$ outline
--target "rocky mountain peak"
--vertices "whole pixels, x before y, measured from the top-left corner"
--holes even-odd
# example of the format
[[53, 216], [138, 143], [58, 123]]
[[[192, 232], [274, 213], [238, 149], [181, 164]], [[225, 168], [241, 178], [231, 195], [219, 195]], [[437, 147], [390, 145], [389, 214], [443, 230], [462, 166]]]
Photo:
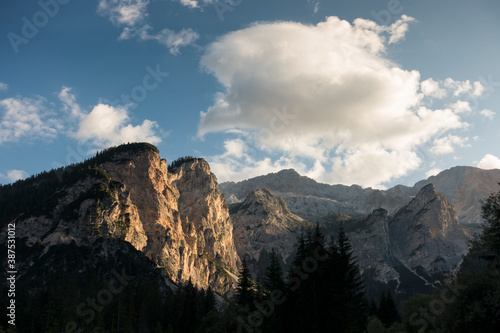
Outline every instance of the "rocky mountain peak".
[[420, 275], [428, 281], [432, 283], [434, 278], [439, 279], [441, 273], [452, 271], [459, 263], [462, 255], [467, 254], [469, 234], [459, 223], [457, 215], [453, 207], [447, 200], [445, 196], [437, 192], [433, 183], [423, 187], [412, 201], [398, 212], [390, 223], [390, 236], [393, 241], [395, 254], [398, 259], [405, 263], [408, 268]]
[[234, 235], [236, 248], [240, 257], [246, 257], [250, 269], [255, 276], [262, 275], [269, 262], [269, 254], [274, 247], [285, 263], [294, 247], [303, 219], [290, 212], [287, 207], [284, 200], [266, 189], [258, 189], [247, 196], [244, 202], [231, 205], [230, 211], [234, 226]]

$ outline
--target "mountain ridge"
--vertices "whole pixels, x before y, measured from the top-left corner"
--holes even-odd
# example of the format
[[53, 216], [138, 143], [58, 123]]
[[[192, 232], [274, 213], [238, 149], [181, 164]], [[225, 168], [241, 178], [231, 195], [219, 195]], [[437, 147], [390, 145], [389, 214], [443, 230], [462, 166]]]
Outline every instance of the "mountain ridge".
[[[332, 185], [319, 183], [305, 176], [301, 176], [294, 169], [288, 169], [238, 182], [225, 182], [220, 184], [221, 190], [226, 197], [232, 197], [232, 202], [236, 202], [235, 197], [241, 201], [252, 191], [262, 188], [267, 188], [277, 195], [283, 198], [293, 213], [305, 218], [338, 213], [355, 213], [368, 214], [375, 209], [384, 208], [392, 215], [402, 206], [407, 203], [426, 185], [434, 183], [438, 192], [443, 194], [456, 208], [460, 223], [467, 225], [473, 225], [472, 229], [477, 230], [477, 225], [481, 223], [480, 202], [492, 193], [497, 192], [500, 181], [500, 169], [485, 170], [473, 167], [457, 166], [443, 171], [438, 174], [427, 179], [416, 182], [414, 186], [397, 185], [386, 190], [363, 188], [358, 185]], [[307, 184], [306, 189], [303, 184]]]

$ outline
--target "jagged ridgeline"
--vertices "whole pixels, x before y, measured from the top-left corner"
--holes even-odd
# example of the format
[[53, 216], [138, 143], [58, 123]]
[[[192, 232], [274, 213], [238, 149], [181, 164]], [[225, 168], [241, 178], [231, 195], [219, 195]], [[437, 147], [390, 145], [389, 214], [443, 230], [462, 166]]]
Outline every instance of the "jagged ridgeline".
[[[96, 153], [96, 155], [80, 163], [73, 163], [69, 165], [48, 171], [44, 171], [23, 180], [19, 180], [12, 184], [0, 186], [0, 221], [2, 226], [15, 218], [21, 218], [31, 216], [39, 216], [45, 214], [50, 214], [63, 196], [64, 192], [61, 189], [72, 185], [79, 181], [88, 177], [96, 178], [106, 181], [110, 181], [110, 177], [103, 168], [99, 167], [102, 163], [109, 161], [114, 155], [125, 152], [139, 152], [148, 150], [159, 153], [159, 149], [149, 143], [129, 143], [129, 144], [108, 148]], [[109, 194], [109, 189], [102, 183], [86, 193], [86, 197], [94, 197], [102, 199]], [[115, 181], [109, 182], [112, 187], [121, 185]]]

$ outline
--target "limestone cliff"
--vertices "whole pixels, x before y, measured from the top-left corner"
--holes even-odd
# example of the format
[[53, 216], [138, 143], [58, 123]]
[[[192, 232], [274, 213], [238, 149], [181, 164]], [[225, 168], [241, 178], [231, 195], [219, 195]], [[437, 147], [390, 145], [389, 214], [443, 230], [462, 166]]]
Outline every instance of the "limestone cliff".
[[[46, 203], [43, 212], [16, 214], [17, 238], [23, 238], [30, 245], [37, 243], [45, 246], [44, 253], [53, 245], [75, 243], [80, 246], [91, 246], [98, 239], [117, 238], [128, 242], [162, 268], [165, 274], [175, 282], [181, 283], [190, 279], [197, 287], [204, 288], [211, 286], [219, 293], [225, 293], [233, 287], [233, 279], [229, 273], [236, 273], [240, 262], [234, 245], [232, 233], [233, 228], [225, 201], [219, 190], [217, 182], [207, 163], [201, 159], [193, 159], [174, 168], [169, 172], [166, 161], [161, 159], [156, 148], [146, 144], [130, 144], [111, 149], [73, 168], [62, 171], [61, 184], [54, 183], [53, 179], [36, 179], [24, 185], [35, 192], [38, 186], [49, 187], [49, 193], [57, 198], [52, 206]], [[2, 227], [12, 220], [2, 222]]]

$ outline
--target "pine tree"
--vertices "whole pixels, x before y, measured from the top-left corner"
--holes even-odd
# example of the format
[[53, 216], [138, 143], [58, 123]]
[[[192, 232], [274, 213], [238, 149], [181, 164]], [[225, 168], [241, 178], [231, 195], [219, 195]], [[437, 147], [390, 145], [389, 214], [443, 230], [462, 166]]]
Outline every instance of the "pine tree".
[[284, 292], [286, 285], [283, 278], [283, 271], [280, 262], [279, 256], [275, 249], [273, 248], [270, 255], [270, 264], [265, 273], [265, 283], [264, 287], [266, 288], [268, 292], [273, 292], [274, 290], [278, 290]]
[[483, 229], [483, 234], [481, 238], [481, 247], [487, 251], [491, 251], [493, 256], [500, 257], [500, 190], [498, 193], [490, 195], [483, 203], [482, 208], [482, 216], [486, 223], [484, 225]]
[[238, 284], [235, 295], [237, 304], [242, 307], [246, 307], [249, 309], [253, 310], [254, 306], [255, 294], [255, 285], [250, 273], [247, 262], [245, 257], [242, 261], [242, 269], [239, 274]]
[[215, 295], [211, 287], [210, 285], [205, 292], [204, 305], [204, 313], [205, 315], [209, 313], [211, 311], [216, 310], [216, 302]]
[[386, 295], [385, 291], [382, 293], [378, 309], [376, 314], [377, 316], [386, 328], [389, 328], [392, 324], [401, 320], [400, 316], [393, 298], [389, 290]]
[[337, 271], [336, 281], [335, 292], [339, 298], [341, 308], [337, 310], [341, 317], [341, 321], [345, 331], [361, 331], [366, 327], [367, 321], [367, 306], [364, 294], [364, 290], [363, 281], [358, 268], [350, 243], [342, 225], [340, 225], [337, 244], [338, 251], [337, 256]]

